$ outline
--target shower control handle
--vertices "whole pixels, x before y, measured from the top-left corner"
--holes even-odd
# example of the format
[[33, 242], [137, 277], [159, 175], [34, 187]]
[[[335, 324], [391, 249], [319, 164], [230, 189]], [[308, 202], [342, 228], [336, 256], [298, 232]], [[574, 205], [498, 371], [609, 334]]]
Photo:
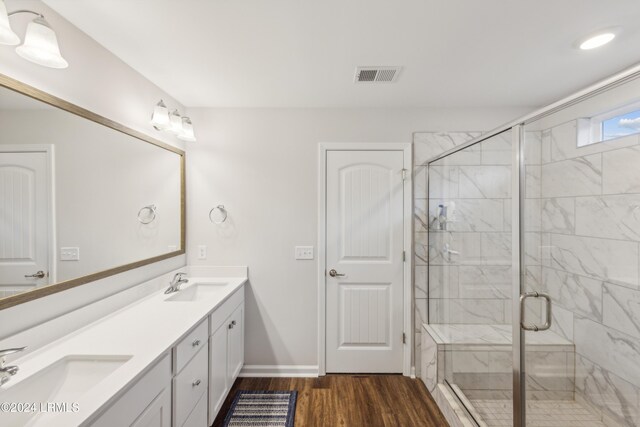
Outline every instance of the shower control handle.
[[[537, 332], [547, 330], [551, 327], [552, 319], [551, 303], [551, 299], [549, 295], [544, 293], [534, 291], [525, 293], [520, 296], [520, 325], [523, 330], [529, 331], [533, 331]], [[545, 323], [541, 326], [534, 324], [525, 324], [525, 302], [527, 298], [541, 298], [545, 301], [546, 309], [546, 318]]]
[[332, 277], [342, 277], [346, 275], [344, 274], [336, 273], [338, 272], [334, 269], [332, 269], [329, 271], [329, 275]]

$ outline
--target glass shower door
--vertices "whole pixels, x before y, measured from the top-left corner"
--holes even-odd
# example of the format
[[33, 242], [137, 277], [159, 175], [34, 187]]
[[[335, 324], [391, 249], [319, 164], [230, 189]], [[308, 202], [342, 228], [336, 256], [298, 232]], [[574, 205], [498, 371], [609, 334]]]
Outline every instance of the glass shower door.
[[506, 131], [453, 153], [429, 164], [428, 172], [429, 216], [429, 268], [428, 293], [429, 323], [426, 327], [428, 334], [423, 341], [423, 352], [428, 348], [433, 358], [431, 378], [435, 377], [452, 391], [480, 425], [497, 413], [503, 421], [510, 418], [513, 410], [512, 375], [512, 304], [514, 279], [512, 266], [513, 240], [511, 220], [513, 202], [512, 185], [513, 174], [512, 137], [511, 131]]
[[521, 325], [524, 330], [524, 371], [526, 426], [640, 426], [640, 247], [640, 120], [634, 118], [634, 110], [640, 117], [640, 81], [631, 80], [525, 125], [522, 152], [521, 218], [522, 268]]

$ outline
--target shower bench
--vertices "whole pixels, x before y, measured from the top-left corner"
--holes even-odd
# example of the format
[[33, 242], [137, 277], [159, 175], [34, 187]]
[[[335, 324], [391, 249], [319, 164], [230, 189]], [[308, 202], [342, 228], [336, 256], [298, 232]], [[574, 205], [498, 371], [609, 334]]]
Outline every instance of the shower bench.
[[[468, 399], [510, 399], [513, 381], [512, 346], [512, 325], [440, 324], [423, 324], [421, 346], [421, 379], [432, 393], [438, 384], [447, 381], [452, 387], [461, 389]], [[526, 364], [527, 394], [529, 398], [543, 400], [574, 400], [575, 347], [573, 343], [551, 331], [526, 333]]]

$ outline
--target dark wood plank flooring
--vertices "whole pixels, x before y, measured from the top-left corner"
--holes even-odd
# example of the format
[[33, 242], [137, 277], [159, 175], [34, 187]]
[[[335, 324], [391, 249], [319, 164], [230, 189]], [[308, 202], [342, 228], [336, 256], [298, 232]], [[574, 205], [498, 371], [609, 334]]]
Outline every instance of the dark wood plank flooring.
[[448, 427], [446, 420], [422, 382], [398, 375], [329, 375], [319, 378], [239, 378], [235, 383], [212, 427], [221, 427], [237, 390], [298, 390], [298, 395], [295, 420], [295, 427]]

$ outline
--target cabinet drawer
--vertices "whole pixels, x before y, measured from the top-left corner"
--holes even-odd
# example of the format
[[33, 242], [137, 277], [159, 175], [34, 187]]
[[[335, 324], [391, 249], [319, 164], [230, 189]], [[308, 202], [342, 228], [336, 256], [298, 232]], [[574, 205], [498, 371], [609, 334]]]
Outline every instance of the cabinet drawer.
[[227, 319], [234, 311], [244, 300], [244, 284], [220, 306], [210, 315], [210, 333], [214, 333]]
[[205, 393], [200, 399], [197, 404], [185, 422], [182, 427], [207, 427], [207, 396]]
[[174, 426], [182, 426], [202, 396], [206, 393], [208, 386], [208, 342], [205, 344], [194, 357], [173, 380], [174, 400]]
[[184, 367], [200, 349], [206, 346], [208, 338], [208, 330], [207, 319], [205, 319], [197, 326], [184, 338], [174, 347], [174, 374], [179, 373]]

